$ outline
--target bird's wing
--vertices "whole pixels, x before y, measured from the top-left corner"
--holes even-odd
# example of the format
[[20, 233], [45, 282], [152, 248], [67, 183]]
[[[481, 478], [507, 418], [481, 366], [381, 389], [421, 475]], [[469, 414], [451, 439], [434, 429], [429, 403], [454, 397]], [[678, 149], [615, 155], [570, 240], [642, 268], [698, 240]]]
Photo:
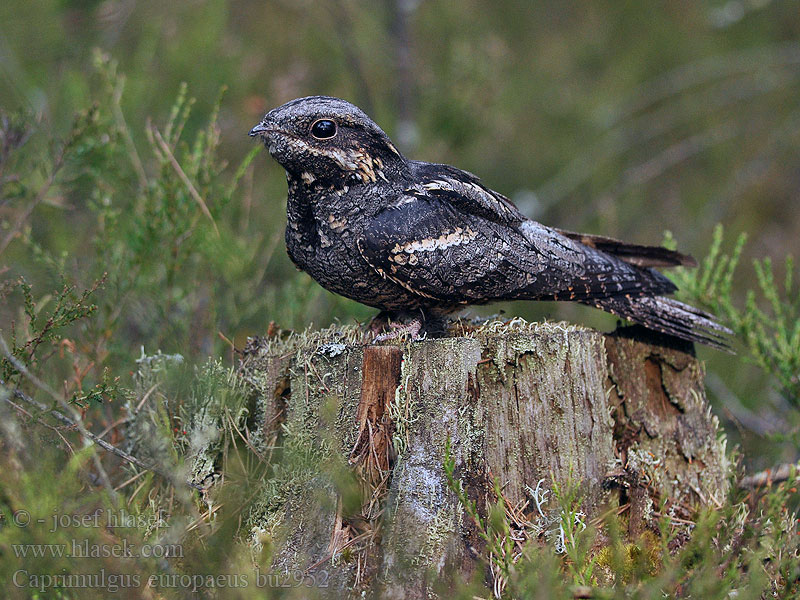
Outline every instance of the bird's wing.
[[414, 293], [443, 304], [474, 304], [504, 299], [534, 299], [581, 300], [626, 294], [669, 293], [676, 288], [669, 280], [651, 269], [642, 269], [593, 248], [587, 247], [533, 221], [526, 220], [519, 224], [506, 224], [485, 217], [477, 210], [463, 211], [464, 202], [475, 204], [473, 199], [443, 197], [441, 193], [418, 190], [404, 192], [368, 223], [358, 244], [362, 256], [376, 271]]
[[[478, 177], [470, 173], [448, 165], [427, 163], [414, 161], [411, 167], [417, 183], [406, 191], [409, 193], [437, 197], [452, 204], [461, 211], [477, 215], [498, 223], [509, 225], [518, 225], [528, 220], [508, 198], [484, 186]], [[555, 229], [558, 233], [581, 244], [615, 256], [628, 263], [640, 267], [697, 266], [693, 257], [661, 247], [626, 243], [609, 237]]]
[[406, 192], [410, 194], [436, 198], [451, 204], [461, 212], [477, 215], [491, 221], [508, 225], [516, 225], [527, 219], [508, 198], [484, 186], [478, 177], [470, 173], [448, 165], [413, 161], [411, 165], [415, 183]]

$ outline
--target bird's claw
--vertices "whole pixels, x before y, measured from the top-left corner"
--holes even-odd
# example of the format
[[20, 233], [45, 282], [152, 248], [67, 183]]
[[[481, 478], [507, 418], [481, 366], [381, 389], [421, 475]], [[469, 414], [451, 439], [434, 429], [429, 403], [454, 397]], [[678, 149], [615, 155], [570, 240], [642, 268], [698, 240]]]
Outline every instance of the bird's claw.
[[421, 320], [416, 319], [406, 324], [391, 322], [389, 323], [389, 327], [393, 330], [382, 334], [376, 335], [372, 342], [375, 343], [396, 339], [408, 335], [412, 341], [419, 341], [425, 339], [425, 334], [420, 335], [422, 324]]

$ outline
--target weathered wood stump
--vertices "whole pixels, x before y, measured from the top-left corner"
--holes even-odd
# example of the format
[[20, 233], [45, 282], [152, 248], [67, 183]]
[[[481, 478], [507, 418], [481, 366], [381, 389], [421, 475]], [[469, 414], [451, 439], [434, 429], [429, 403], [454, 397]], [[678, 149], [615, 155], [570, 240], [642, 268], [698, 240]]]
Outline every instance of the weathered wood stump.
[[[334, 329], [302, 335], [252, 339], [245, 352], [241, 374], [254, 388], [262, 444], [285, 448], [283, 458], [296, 474], [281, 483], [254, 527], [273, 536], [275, 571], [326, 572], [327, 593], [334, 597], [366, 591], [382, 598], [421, 598], [436, 594], [437, 586], [453, 577], [484, 577], [485, 566], [479, 559], [483, 544], [474, 524], [448, 486], [443, 465], [448, 439], [456, 476], [481, 512], [495, 499], [495, 482], [500, 484], [506, 504], [531, 511], [544, 490], [579, 488], [583, 512], [592, 517], [608, 504], [630, 504], [626, 514], [630, 534], [637, 535], [652, 523], [653, 499], [668, 499], [672, 506], [721, 501], [726, 491], [728, 467], [722, 438], [705, 399], [702, 368], [689, 346], [650, 333], [645, 342], [632, 338], [644, 330], [629, 328], [609, 335], [561, 323], [529, 324], [518, 320], [472, 327], [456, 325], [456, 336], [396, 346], [362, 345], [354, 329]], [[559, 509], [550, 502], [539, 515]]]

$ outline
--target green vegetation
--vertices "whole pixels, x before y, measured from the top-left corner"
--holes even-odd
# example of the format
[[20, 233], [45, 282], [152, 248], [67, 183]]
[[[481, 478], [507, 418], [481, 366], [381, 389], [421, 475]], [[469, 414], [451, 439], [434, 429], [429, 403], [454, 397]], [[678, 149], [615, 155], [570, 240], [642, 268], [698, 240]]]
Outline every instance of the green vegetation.
[[[746, 239], [745, 233], [739, 235], [730, 254], [722, 253], [723, 229], [721, 225], [716, 227], [708, 254], [697, 271], [676, 270], [675, 277], [683, 297], [722, 317], [747, 349], [749, 358], [773, 377], [786, 400], [796, 408], [800, 408], [800, 290], [797, 286], [793, 256], [789, 255], [785, 257], [783, 283], [776, 282], [771, 258], [754, 259], [752, 264], [759, 288], [747, 290], [743, 308], [737, 308], [733, 295], [735, 273]], [[674, 242], [668, 234], [667, 243], [674, 247]]]
[[[800, 564], [797, 557], [800, 542], [796, 533], [795, 516], [786, 509], [791, 495], [786, 485], [778, 486], [767, 494], [746, 493], [735, 489], [721, 508], [699, 510], [692, 520], [674, 519], [661, 511], [658, 535], [649, 529], [632, 541], [621, 532], [627, 521], [614, 510], [595, 519], [587, 526], [580, 511], [580, 492], [575, 485], [565, 490], [545, 490], [540, 487], [529, 491], [534, 506], [527, 513], [512, 509], [504, 500], [500, 486], [495, 484], [495, 501], [486, 508], [487, 517], [482, 517], [473, 501], [467, 497], [460, 482], [454, 476], [455, 463], [448, 446], [444, 461], [448, 482], [485, 541], [495, 597], [512, 598], [561, 598], [638, 599], [667, 597], [716, 599], [731, 598], [795, 598], [800, 591]], [[459, 597], [470, 598], [479, 593], [478, 588], [465, 586]]]
[[[547, 223], [649, 243], [670, 228], [684, 249], [706, 255], [699, 270], [674, 272], [684, 298], [720, 315], [737, 334], [735, 358], [701, 349], [715, 406], [750, 472], [797, 459], [800, 442], [800, 297], [793, 256], [800, 254], [800, 222], [796, 219], [800, 83], [800, 12], [792, 1], [663, 3], [465, 3], [369, 3], [353, 0], [320, 4], [271, 2], [142, 3], [53, 0], [0, 2], [0, 581], [12, 597], [92, 598], [65, 580], [29, 580], [37, 574], [117, 574], [120, 594], [139, 598], [151, 574], [150, 597], [184, 597], [186, 590], [225, 587], [224, 597], [261, 597], [265, 589], [252, 585], [254, 567], [265, 573], [270, 560], [270, 531], [243, 531], [251, 516], [275, 509], [255, 500], [265, 490], [279, 504], [287, 482], [329, 468], [343, 497], [354, 484], [323, 448], [254, 446], [247, 433], [254, 409], [233, 375], [237, 352], [250, 334], [368, 320], [373, 311], [327, 293], [293, 268], [283, 250], [284, 176], [245, 135], [266, 109], [296, 96], [322, 92], [346, 97], [369, 111], [409, 155], [465, 167], [517, 201], [524, 212]], [[584, 524], [575, 490], [530, 490], [542, 504], [537, 513], [517, 514], [504, 502], [500, 488], [486, 516], [469, 504], [450, 468], [450, 482], [487, 543], [487, 561], [497, 593], [509, 597], [574, 598], [590, 587], [597, 598], [792, 598], [799, 593], [795, 478], [759, 493], [734, 490], [720, 510], [699, 512], [684, 524], [662, 517], [661, 532], [626, 540], [623, 515]], [[520, 303], [487, 308], [529, 318], [556, 317], [611, 328], [610, 317], [568, 305]], [[76, 540], [90, 549], [131, 544], [158, 550], [135, 560], [108, 555], [82, 561], [52, 554]], [[119, 519], [114, 530], [59, 517], [72, 515]], [[51, 544], [41, 557], [15, 555], [28, 544]], [[89, 443], [86, 432], [124, 453], [123, 458]], [[225, 480], [212, 498], [206, 488], [222, 472]], [[720, 223], [737, 238], [727, 253]], [[463, 598], [487, 592], [464, 583]], [[405, 43], [412, 47], [411, 66], [402, 60]], [[168, 562], [156, 552], [182, 553]], [[774, 266], [768, 256], [790, 257]]]

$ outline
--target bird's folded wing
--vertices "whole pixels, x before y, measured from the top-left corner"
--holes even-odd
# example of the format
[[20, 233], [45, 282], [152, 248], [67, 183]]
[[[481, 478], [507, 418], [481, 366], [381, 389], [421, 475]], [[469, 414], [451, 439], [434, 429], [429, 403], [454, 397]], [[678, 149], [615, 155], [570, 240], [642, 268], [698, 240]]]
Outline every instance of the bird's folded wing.
[[473, 304], [504, 299], [538, 299], [579, 300], [623, 294], [666, 293], [674, 290], [674, 285], [655, 271], [639, 268], [569, 239], [550, 229], [528, 220], [521, 226], [503, 224], [463, 210], [458, 201], [449, 202], [439, 194], [404, 193], [371, 220], [357, 244], [362, 256], [377, 272], [416, 294], [445, 303]]
[[412, 162], [412, 171], [416, 183], [407, 190], [408, 194], [439, 199], [452, 205], [461, 212], [480, 216], [487, 220], [508, 225], [518, 224], [527, 219], [508, 198], [484, 186], [478, 177], [468, 172], [447, 165], [418, 162]]
[[[508, 225], [518, 225], [527, 220], [508, 198], [484, 186], [478, 177], [470, 173], [447, 165], [416, 162], [411, 166], [417, 183], [407, 190], [407, 194], [435, 197], [451, 204], [460, 211], [480, 216], [491, 221]], [[628, 263], [640, 267], [652, 267], [695, 266], [698, 265], [693, 257], [661, 247], [627, 243], [610, 237], [568, 231], [557, 229], [558, 233], [581, 244], [615, 256]]]
[[522, 271], [510, 242], [493, 234], [491, 222], [468, 213], [461, 213], [452, 206], [435, 198], [425, 198], [423, 194], [402, 195], [392, 207], [381, 212], [370, 222], [358, 244], [362, 256], [379, 274], [392, 280], [413, 293], [445, 303], [480, 303], [496, 296], [501, 289], [517, 283], [503, 280], [509, 276], [514, 277]]

